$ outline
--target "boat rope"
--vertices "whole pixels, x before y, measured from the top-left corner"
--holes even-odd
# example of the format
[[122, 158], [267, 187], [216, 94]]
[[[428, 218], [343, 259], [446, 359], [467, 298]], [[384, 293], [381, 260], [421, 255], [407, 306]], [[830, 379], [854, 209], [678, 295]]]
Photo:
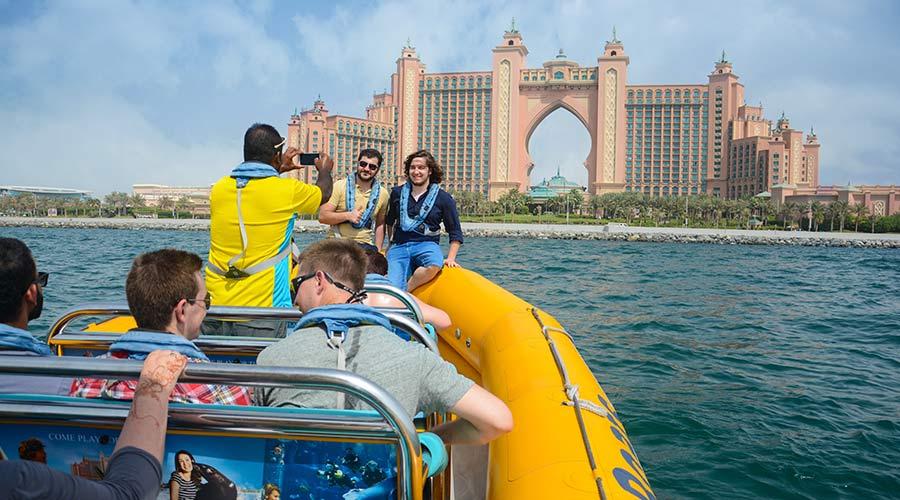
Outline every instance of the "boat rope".
[[578, 398], [579, 385], [566, 386], [566, 394], [569, 400], [562, 403], [565, 406], [575, 406], [574, 402], [576, 399], [583, 409], [591, 412], [602, 417], [607, 417], [609, 414], [608, 410], [601, 406], [589, 400]]
[[531, 308], [531, 313], [536, 320], [549, 347], [554, 360], [562, 379], [567, 399], [563, 404], [574, 408], [576, 417], [582, 439], [601, 500], [606, 500], [606, 496], [588, 435], [582, 410], [583, 406], [588, 410], [598, 414], [591, 406], [597, 406], [598, 409], [603, 410], [599, 406], [591, 404], [587, 406], [588, 401], [582, 400], [578, 397], [578, 386], [571, 384], [565, 365], [553, 340], [550, 336], [550, 332], [562, 333], [572, 341], [571, 335], [563, 329], [547, 326], [542, 321], [536, 308]]

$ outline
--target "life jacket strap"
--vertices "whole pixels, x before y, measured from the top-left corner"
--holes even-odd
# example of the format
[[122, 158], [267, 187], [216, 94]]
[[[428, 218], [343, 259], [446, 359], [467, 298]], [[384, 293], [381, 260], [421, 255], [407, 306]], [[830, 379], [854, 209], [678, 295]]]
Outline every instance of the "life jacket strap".
[[265, 270], [276, 265], [293, 252], [297, 247], [292, 243], [276, 255], [252, 266], [245, 268], [239, 268], [234, 265], [245, 256], [248, 245], [248, 239], [245, 225], [242, 213], [242, 186], [237, 187], [237, 210], [239, 226], [242, 244], [242, 251], [230, 259], [227, 264], [229, 269], [223, 270], [211, 262], [206, 267], [215, 274], [231, 279], [242, 279]]
[[[349, 331], [331, 331], [327, 332], [327, 343], [330, 348], [337, 350], [337, 370], [346, 371], [346, 353], [343, 347], [343, 344]], [[337, 392], [336, 401], [336, 409], [344, 409], [346, 395], [342, 392]]]

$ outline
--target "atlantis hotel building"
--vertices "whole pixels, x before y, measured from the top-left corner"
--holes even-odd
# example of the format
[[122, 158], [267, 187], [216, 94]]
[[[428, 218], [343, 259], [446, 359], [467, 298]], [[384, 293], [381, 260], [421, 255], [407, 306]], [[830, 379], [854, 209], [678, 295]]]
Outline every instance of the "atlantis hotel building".
[[[288, 144], [309, 151], [325, 151], [335, 158], [337, 176], [353, 171], [359, 149], [373, 147], [383, 152], [385, 160], [381, 176], [389, 185], [403, 182], [402, 158], [419, 149], [430, 149], [445, 170], [445, 189], [483, 192], [492, 199], [512, 188], [526, 192], [533, 163], [528, 148], [529, 138], [544, 118], [561, 107], [567, 109], [585, 126], [591, 137], [591, 148], [584, 165], [588, 172], [588, 191], [595, 194], [629, 191], [653, 196], [707, 194], [728, 198], [751, 196], [783, 185], [815, 189], [818, 185], [819, 145], [815, 134], [794, 130], [783, 115], [774, 125], [764, 117], [762, 108], [744, 104], [744, 88], [724, 54], [702, 84], [629, 84], [627, 74], [630, 59], [614, 33], [594, 66], [580, 66], [562, 53], [538, 67], [529, 66], [522, 36], [513, 26], [493, 50], [492, 67], [487, 71], [430, 73], [409, 42], [401, 51], [388, 93], [376, 94], [364, 118], [331, 114], [320, 98], [312, 108], [290, 116]], [[300, 173], [312, 182], [314, 168]]]

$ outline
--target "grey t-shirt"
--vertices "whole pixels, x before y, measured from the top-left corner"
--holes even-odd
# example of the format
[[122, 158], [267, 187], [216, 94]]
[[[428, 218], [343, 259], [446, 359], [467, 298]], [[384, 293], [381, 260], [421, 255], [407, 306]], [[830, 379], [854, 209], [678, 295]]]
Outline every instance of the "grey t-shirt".
[[[412, 418], [419, 410], [427, 413], [449, 411], [475, 383], [459, 374], [454, 366], [420, 344], [405, 341], [380, 326], [363, 326], [351, 328], [343, 345], [346, 352], [346, 369], [374, 382], [392, 394], [403, 406]], [[337, 368], [337, 351], [327, 345], [325, 331], [317, 326], [296, 331], [260, 353], [256, 362], [262, 366]], [[254, 391], [256, 404], [262, 406], [333, 408], [336, 404], [336, 392], [273, 388]], [[356, 409], [370, 409], [367, 404], [348, 396], [346, 407]]]
[[132, 447], [126, 447], [114, 453], [110, 460], [107, 471], [102, 481], [95, 481], [73, 476], [50, 468], [44, 464], [30, 461], [0, 461], [0, 500], [15, 499], [140, 500], [156, 497], [160, 489], [161, 475], [161, 467], [159, 462], [144, 450]]

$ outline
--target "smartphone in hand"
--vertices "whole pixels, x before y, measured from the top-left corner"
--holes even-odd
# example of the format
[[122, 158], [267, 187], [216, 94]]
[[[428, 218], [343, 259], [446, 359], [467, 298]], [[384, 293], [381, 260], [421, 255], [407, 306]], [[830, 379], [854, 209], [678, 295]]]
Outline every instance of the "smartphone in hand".
[[319, 153], [303, 153], [299, 155], [299, 165], [315, 165], [315, 160], [319, 157]]

